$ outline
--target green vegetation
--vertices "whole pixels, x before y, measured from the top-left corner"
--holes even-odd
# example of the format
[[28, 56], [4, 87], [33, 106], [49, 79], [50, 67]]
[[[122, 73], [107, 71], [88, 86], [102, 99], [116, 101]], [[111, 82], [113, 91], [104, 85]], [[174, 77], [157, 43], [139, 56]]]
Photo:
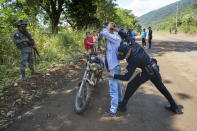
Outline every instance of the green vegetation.
[[3, 95], [2, 91], [4, 87], [1, 85], [0, 86], [0, 100], [2, 100], [4, 98]]
[[[184, 10], [178, 13], [178, 32], [190, 33], [197, 32], [197, 3], [195, 3], [189, 6]], [[169, 32], [170, 28], [171, 28], [172, 31], [174, 31], [176, 26], [176, 15], [173, 15], [162, 21], [158, 22], [153, 25], [154, 29], [158, 31], [165, 31]]]
[[[140, 18], [139, 16], [139, 24], [140, 24], [145, 27], [146, 26], [147, 26], [154, 23], [162, 20], [172, 15], [176, 14], [177, 4], [178, 3], [174, 3], [169, 5], [168, 5], [159, 9], [152, 11], [146, 14], [141, 16]], [[197, 1], [195, 0], [180, 0], [179, 3], [179, 11], [182, 11], [183, 10], [188, 6]]]
[[30, 101], [35, 98], [39, 98], [40, 96], [40, 92], [39, 91], [35, 91], [31, 96], [29, 96], [28, 100]]
[[115, 22], [118, 23], [120, 27], [123, 27], [127, 29], [132, 29], [136, 28], [138, 20], [137, 22], [137, 20], [133, 14], [131, 14], [131, 10], [123, 9], [118, 8], [116, 11], [118, 16], [120, 17], [119, 21]]
[[[2, 93], [3, 88], [7, 87], [15, 81], [20, 80], [19, 57], [19, 51], [13, 42], [13, 31], [18, 29], [16, 27], [18, 20], [23, 19], [27, 21], [28, 25], [27, 29], [29, 31], [36, 43], [42, 59], [36, 67], [36, 70], [43, 72], [49, 70], [54, 66], [60, 65], [64, 65], [68, 64], [76, 58], [78, 53], [76, 51], [79, 49], [85, 52], [84, 48], [83, 41], [86, 31], [100, 30], [104, 22], [114, 21], [117, 25], [117, 26], [134, 28], [138, 26], [136, 25], [137, 21], [136, 18], [131, 12], [131, 10], [127, 10], [121, 9], [116, 7], [116, 4], [114, 4], [114, 0], [80, 0], [82, 1], [74, 0], [70, 1], [62, 0], [5, 0], [0, 2], [0, 69], [0, 98], [3, 99], [1, 91]], [[30, 72], [27, 73], [30, 75]]]

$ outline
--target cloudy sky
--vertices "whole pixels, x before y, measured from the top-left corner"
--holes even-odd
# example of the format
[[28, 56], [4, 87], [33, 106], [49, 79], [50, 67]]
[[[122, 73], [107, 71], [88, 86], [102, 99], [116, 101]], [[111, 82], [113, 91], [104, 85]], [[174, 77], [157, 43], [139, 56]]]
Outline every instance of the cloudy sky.
[[160, 8], [164, 6], [175, 2], [179, 0], [117, 0], [117, 2], [116, 2], [119, 6], [120, 7], [126, 9], [131, 9], [134, 14], [134, 15], [139, 16], [140, 16], [153, 10]]

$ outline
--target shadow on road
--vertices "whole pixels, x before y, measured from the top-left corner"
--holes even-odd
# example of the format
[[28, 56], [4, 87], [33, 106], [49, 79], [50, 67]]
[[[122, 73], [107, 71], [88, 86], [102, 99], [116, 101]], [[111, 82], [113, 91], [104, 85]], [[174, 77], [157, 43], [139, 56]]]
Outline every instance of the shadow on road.
[[152, 46], [154, 47], [150, 49], [152, 50], [147, 50], [148, 53], [153, 54], [157, 56], [161, 56], [167, 52], [186, 52], [197, 51], [197, 43], [192, 42], [188, 42], [176, 41], [178, 42], [170, 41], [160, 41], [156, 40], [155, 42], [154, 40]]
[[173, 82], [170, 80], [163, 80], [164, 85], [165, 84], [169, 84]]
[[176, 95], [181, 99], [191, 99], [193, 97], [189, 95], [184, 93], [177, 93], [174, 95]]
[[77, 85], [79, 81], [79, 79], [69, 83], [66, 88], [58, 90], [55, 94], [48, 98], [41, 103], [41, 109], [33, 110], [31, 115], [27, 116], [20, 120], [15, 123], [9, 128], [6, 131], [54, 131], [83, 131], [87, 130], [102, 131], [106, 130], [113, 131], [132, 131], [144, 130], [149, 131], [155, 130], [166, 131], [177, 131], [173, 127], [173, 121], [172, 117], [174, 114], [164, 109], [164, 105], [168, 102], [164, 98], [157, 95], [150, 94], [148, 93], [144, 93], [143, 88], [150, 88], [148, 87], [143, 87], [139, 88], [137, 92], [133, 95], [128, 104], [128, 109], [127, 113], [119, 113], [118, 117], [110, 118], [106, 118], [102, 116], [108, 108], [109, 109], [110, 102], [110, 98], [108, 92], [108, 87], [107, 80], [100, 82], [97, 88], [94, 89], [93, 94], [90, 105], [87, 110], [81, 115], [76, 114], [73, 109], [74, 98], [77, 90]]

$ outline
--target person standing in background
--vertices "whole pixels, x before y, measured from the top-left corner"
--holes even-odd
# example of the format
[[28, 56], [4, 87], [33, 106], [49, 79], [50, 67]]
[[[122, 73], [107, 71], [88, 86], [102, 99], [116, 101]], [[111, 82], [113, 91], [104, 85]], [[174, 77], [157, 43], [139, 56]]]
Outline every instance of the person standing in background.
[[175, 34], [177, 34], [177, 27], [175, 30]]
[[90, 54], [95, 50], [93, 49], [94, 47], [93, 37], [92, 39], [90, 32], [86, 32], [86, 38], [84, 40], [84, 46], [88, 53], [89, 54]]
[[97, 32], [95, 31], [93, 31], [93, 37], [92, 37], [93, 39], [93, 43], [98, 43], [98, 39]]
[[170, 31], [169, 31], [171, 35], [172, 31], [170, 27]]
[[100, 52], [101, 48], [101, 42], [103, 38], [102, 32], [101, 30], [98, 36], [98, 49]]
[[147, 33], [144, 27], [142, 34], [142, 47], [146, 47], [146, 37]]
[[96, 47], [98, 44], [98, 39], [97, 32], [95, 31], [93, 31], [93, 35], [92, 39], [93, 37], [93, 42], [95, 46], [94, 51], [97, 52]]
[[152, 40], [152, 30], [150, 26], [148, 29], [149, 30], [148, 35], [148, 37], [149, 49], [151, 48]]
[[132, 28], [131, 31], [131, 35], [133, 40], [135, 41], [136, 39], [136, 33]]

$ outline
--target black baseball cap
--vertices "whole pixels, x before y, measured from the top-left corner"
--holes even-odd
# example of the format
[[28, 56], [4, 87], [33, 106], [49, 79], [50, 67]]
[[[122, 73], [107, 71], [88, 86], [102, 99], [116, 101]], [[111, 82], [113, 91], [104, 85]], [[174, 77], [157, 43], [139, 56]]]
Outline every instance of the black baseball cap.
[[27, 23], [23, 20], [19, 20], [17, 25], [19, 26], [22, 25], [27, 25]]
[[127, 52], [128, 54], [129, 48], [126, 44], [121, 44], [118, 49], [118, 60], [122, 60], [125, 59]]

